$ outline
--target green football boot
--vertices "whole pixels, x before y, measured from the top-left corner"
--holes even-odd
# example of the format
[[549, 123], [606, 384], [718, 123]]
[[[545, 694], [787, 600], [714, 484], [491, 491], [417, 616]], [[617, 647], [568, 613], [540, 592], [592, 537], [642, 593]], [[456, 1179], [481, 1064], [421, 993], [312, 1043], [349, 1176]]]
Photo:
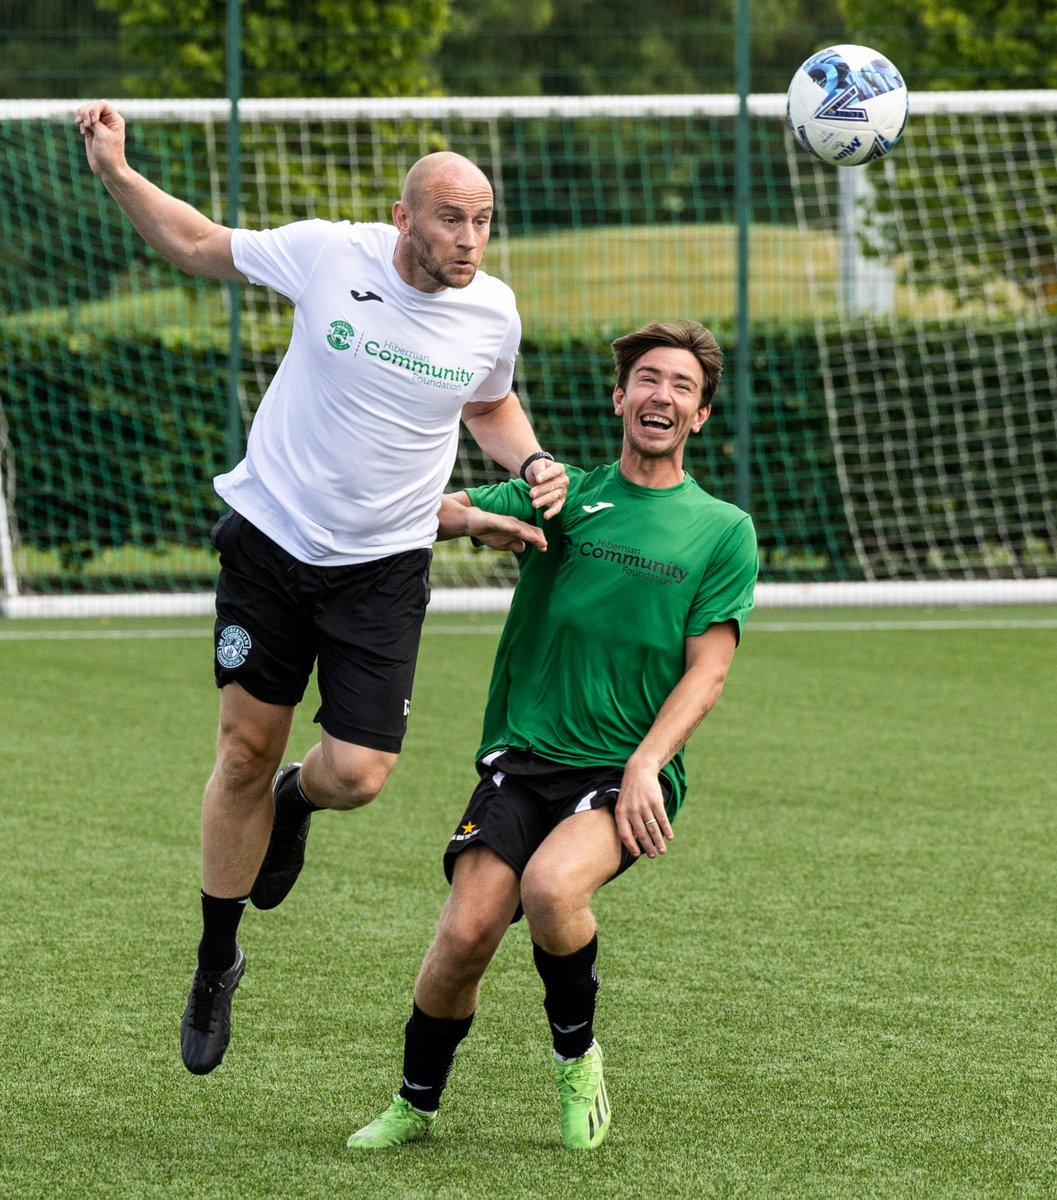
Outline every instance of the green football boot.
[[349, 1137], [347, 1143], [349, 1149], [381, 1149], [418, 1141], [430, 1140], [434, 1135], [437, 1113], [424, 1113], [417, 1110], [405, 1099], [395, 1093], [392, 1103], [381, 1115]]
[[611, 1119], [611, 1112], [603, 1078], [603, 1060], [599, 1044], [595, 1041], [586, 1054], [575, 1060], [567, 1062], [555, 1059], [555, 1067], [561, 1110], [561, 1129], [563, 1142], [566, 1147], [578, 1149], [594, 1149], [605, 1139]]

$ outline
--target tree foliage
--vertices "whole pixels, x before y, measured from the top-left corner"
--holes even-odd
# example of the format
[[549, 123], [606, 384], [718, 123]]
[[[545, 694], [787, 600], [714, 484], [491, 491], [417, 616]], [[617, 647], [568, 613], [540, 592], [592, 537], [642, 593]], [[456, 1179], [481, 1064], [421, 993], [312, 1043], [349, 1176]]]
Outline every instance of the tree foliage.
[[[442, 39], [448, 22], [449, 0], [364, 0], [352, 6], [345, 0], [258, 0], [242, 6], [242, 95], [251, 97], [432, 95], [436, 84], [430, 58]], [[100, 9], [119, 15], [123, 54], [136, 65], [127, 82], [134, 94], [155, 97], [192, 97], [226, 95], [226, 0], [184, 0], [179, 7], [179, 25], [174, 24], [170, 0], [95, 0]]]
[[[701, 6], [699, 0], [422, 0], [370, 0], [350, 5], [347, 0], [243, 0], [243, 95], [254, 97], [425, 95], [439, 87], [449, 95], [728, 92], [734, 87], [735, 0]], [[224, 96], [227, 0], [101, 0], [7, 0], [0, 8], [0, 47], [6, 67], [0, 87], [10, 97], [90, 95], [177, 97]], [[784, 91], [792, 68], [816, 48], [843, 38], [837, 0], [752, 0], [753, 91]]]
[[850, 39], [877, 48], [898, 65], [904, 75], [919, 80], [918, 86], [932, 90], [977, 90], [1057, 87], [1057, 12], [1051, 0], [888, 0], [882, 7], [866, 0], [840, 0], [840, 9], [850, 32]]
[[99, 12], [91, 0], [5, 0], [0, 7], [0, 59], [3, 63], [0, 95], [13, 98], [32, 99], [111, 92], [119, 80], [119, 71], [115, 67], [114, 40], [118, 21], [113, 16]]
[[[734, 88], [735, 0], [704, 6], [697, 0], [665, 0], [661, 3], [627, 0], [475, 0], [454, 6], [451, 26], [436, 56], [445, 89], [449, 94], [570, 95], [729, 92]], [[750, 7], [754, 91], [785, 90], [791, 70], [814, 49], [840, 37], [837, 0], [756, 0]]]

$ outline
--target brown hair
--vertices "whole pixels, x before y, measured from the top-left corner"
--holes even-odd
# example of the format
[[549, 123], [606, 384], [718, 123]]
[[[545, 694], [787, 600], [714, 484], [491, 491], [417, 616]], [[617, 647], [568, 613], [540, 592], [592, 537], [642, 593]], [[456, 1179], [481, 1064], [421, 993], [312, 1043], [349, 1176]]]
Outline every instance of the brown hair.
[[618, 375], [617, 386], [625, 390], [629, 374], [636, 361], [645, 353], [656, 347], [669, 347], [688, 350], [695, 356], [702, 368], [703, 380], [700, 408], [711, 404], [719, 384], [722, 371], [723, 354], [713, 334], [698, 322], [690, 320], [667, 322], [655, 321], [638, 330], [615, 339], [611, 344]]

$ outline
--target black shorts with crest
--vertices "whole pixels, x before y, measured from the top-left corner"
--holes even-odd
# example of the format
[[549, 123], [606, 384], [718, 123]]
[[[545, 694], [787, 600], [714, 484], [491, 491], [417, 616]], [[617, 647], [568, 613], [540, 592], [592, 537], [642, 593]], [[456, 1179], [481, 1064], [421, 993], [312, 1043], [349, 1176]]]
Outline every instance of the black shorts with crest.
[[229, 511], [214, 527], [211, 538], [220, 554], [214, 644], [214, 672], [218, 688], [236, 681], [258, 700], [290, 707], [300, 702], [315, 666], [321, 704], [314, 718], [332, 737], [376, 750], [399, 753], [407, 724], [421, 630], [429, 598], [430, 549], [417, 549], [365, 563], [345, 566], [314, 566], [295, 559], [240, 514]]

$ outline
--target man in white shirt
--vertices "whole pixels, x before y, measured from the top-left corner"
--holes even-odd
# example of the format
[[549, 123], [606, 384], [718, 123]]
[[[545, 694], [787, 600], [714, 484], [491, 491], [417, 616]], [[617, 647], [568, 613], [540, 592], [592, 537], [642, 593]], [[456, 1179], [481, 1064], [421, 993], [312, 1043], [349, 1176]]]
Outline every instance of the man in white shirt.
[[[107, 102], [92, 102], [76, 112], [90, 167], [148, 244], [189, 274], [270, 285], [296, 305], [290, 345], [255, 415], [244, 460], [214, 483], [231, 509], [212, 531], [220, 555], [214, 672], [221, 696], [216, 765], [205, 789], [202, 818], [202, 939], [180, 1035], [186, 1068], [203, 1075], [220, 1063], [229, 1041], [231, 997], [246, 965], [235, 935], [248, 898], [269, 909], [285, 898], [300, 870], [312, 811], [363, 807], [378, 794], [396, 762], [406, 726], [440, 500], [455, 461], [461, 418], [485, 453], [530, 484], [533, 503], [549, 517], [561, 510], [568, 482], [563, 467], [540, 448], [512, 387], [521, 324], [510, 288], [480, 270], [493, 212], [492, 188], [480, 169], [457, 153], [433, 153], [411, 166], [390, 224], [305, 221], [262, 232], [228, 229], [152, 184], [126, 163], [123, 117]], [[321, 738], [303, 760], [280, 769], [293, 719], [314, 666], [318, 672]]]

